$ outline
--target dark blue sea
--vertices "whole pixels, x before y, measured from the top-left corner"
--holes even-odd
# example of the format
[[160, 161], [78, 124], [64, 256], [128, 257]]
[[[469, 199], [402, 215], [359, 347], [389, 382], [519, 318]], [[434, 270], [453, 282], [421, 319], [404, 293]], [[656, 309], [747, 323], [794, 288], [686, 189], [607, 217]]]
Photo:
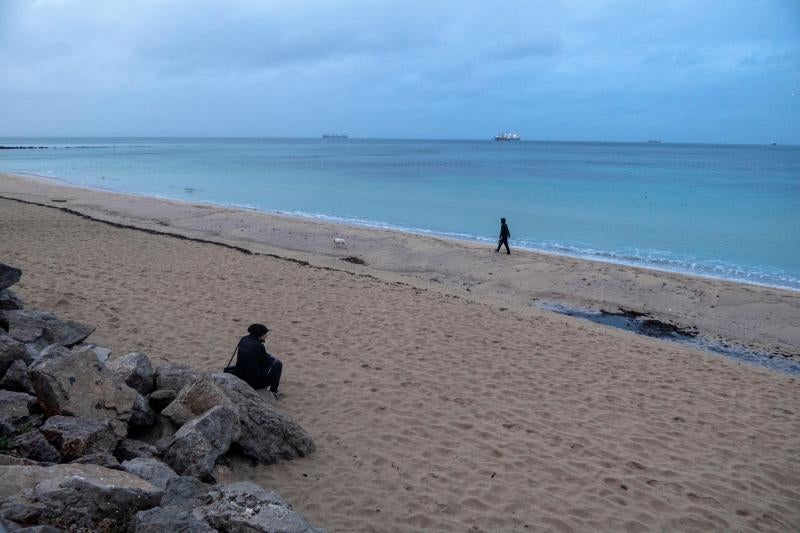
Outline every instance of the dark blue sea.
[[205, 202], [372, 227], [379, 227], [488, 243], [495, 242], [501, 215], [509, 220], [513, 246], [599, 260], [789, 288], [800, 290], [800, 147], [634, 143], [600, 143], [324, 139], [47, 138], [0, 138], [0, 145], [47, 146], [40, 150], [0, 150], [0, 171], [41, 175], [78, 185], [153, 196]]

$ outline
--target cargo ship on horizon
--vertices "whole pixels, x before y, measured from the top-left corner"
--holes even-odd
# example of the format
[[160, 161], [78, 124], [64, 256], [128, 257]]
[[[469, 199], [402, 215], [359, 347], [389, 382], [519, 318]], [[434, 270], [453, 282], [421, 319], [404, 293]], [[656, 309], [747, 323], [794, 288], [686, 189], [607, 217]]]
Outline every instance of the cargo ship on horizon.
[[520, 134], [515, 133], [500, 133], [494, 137], [494, 141], [517, 141], [521, 140]]

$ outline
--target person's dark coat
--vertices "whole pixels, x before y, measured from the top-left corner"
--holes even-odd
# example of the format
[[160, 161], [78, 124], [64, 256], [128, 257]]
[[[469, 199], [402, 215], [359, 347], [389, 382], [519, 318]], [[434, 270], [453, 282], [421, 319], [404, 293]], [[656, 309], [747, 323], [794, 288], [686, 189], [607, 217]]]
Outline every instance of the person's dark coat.
[[270, 358], [263, 343], [256, 337], [252, 335], [246, 335], [240, 339], [238, 346], [237, 360], [236, 365], [236, 375], [247, 382], [254, 380], [268, 373], [271, 365]]

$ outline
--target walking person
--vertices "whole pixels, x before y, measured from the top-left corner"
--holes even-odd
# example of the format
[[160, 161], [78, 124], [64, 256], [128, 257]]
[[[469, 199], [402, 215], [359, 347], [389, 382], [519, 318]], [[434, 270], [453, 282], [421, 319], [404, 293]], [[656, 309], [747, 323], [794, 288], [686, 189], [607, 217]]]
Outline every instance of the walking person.
[[235, 375], [246, 382], [255, 389], [269, 388], [271, 395], [277, 400], [279, 396], [278, 392], [282, 371], [282, 362], [267, 352], [264, 343], [269, 330], [264, 324], [252, 324], [248, 329], [248, 334], [240, 339], [237, 350], [238, 350], [237, 360], [235, 368]]
[[501, 226], [499, 240], [496, 252], [500, 252], [499, 251], [502, 245], [505, 245], [506, 251], [507, 249], [507, 254], [510, 254], [510, 247], [509, 249], [508, 239], [511, 235], [508, 227], [505, 218], [500, 218]]

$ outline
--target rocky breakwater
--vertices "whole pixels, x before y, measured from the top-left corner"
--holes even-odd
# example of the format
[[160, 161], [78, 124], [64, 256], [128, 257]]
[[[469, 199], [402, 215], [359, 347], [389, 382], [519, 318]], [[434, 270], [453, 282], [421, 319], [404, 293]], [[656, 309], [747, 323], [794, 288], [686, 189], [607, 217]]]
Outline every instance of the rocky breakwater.
[[0, 531], [51, 531], [208, 532], [258, 531], [319, 532], [276, 493], [249, 482], [231, 482], [233, 474], [227, 466], [230, 454], [240, 454], [262, 464], [302, 457], [315, 451], [313, 440], [295, 421], [281, 413], [244, 382], [229, 374], [203, 372], [185, 366], [166, 364], [154, 367], [146, 354], [136, 352], [113, 358], [109, 349], [85, 343], [94, 327], [66, 320], [46, 311], [25, 310], [21, 299], [8, 288], [22, 277], [19, 270], [0, 263]]

